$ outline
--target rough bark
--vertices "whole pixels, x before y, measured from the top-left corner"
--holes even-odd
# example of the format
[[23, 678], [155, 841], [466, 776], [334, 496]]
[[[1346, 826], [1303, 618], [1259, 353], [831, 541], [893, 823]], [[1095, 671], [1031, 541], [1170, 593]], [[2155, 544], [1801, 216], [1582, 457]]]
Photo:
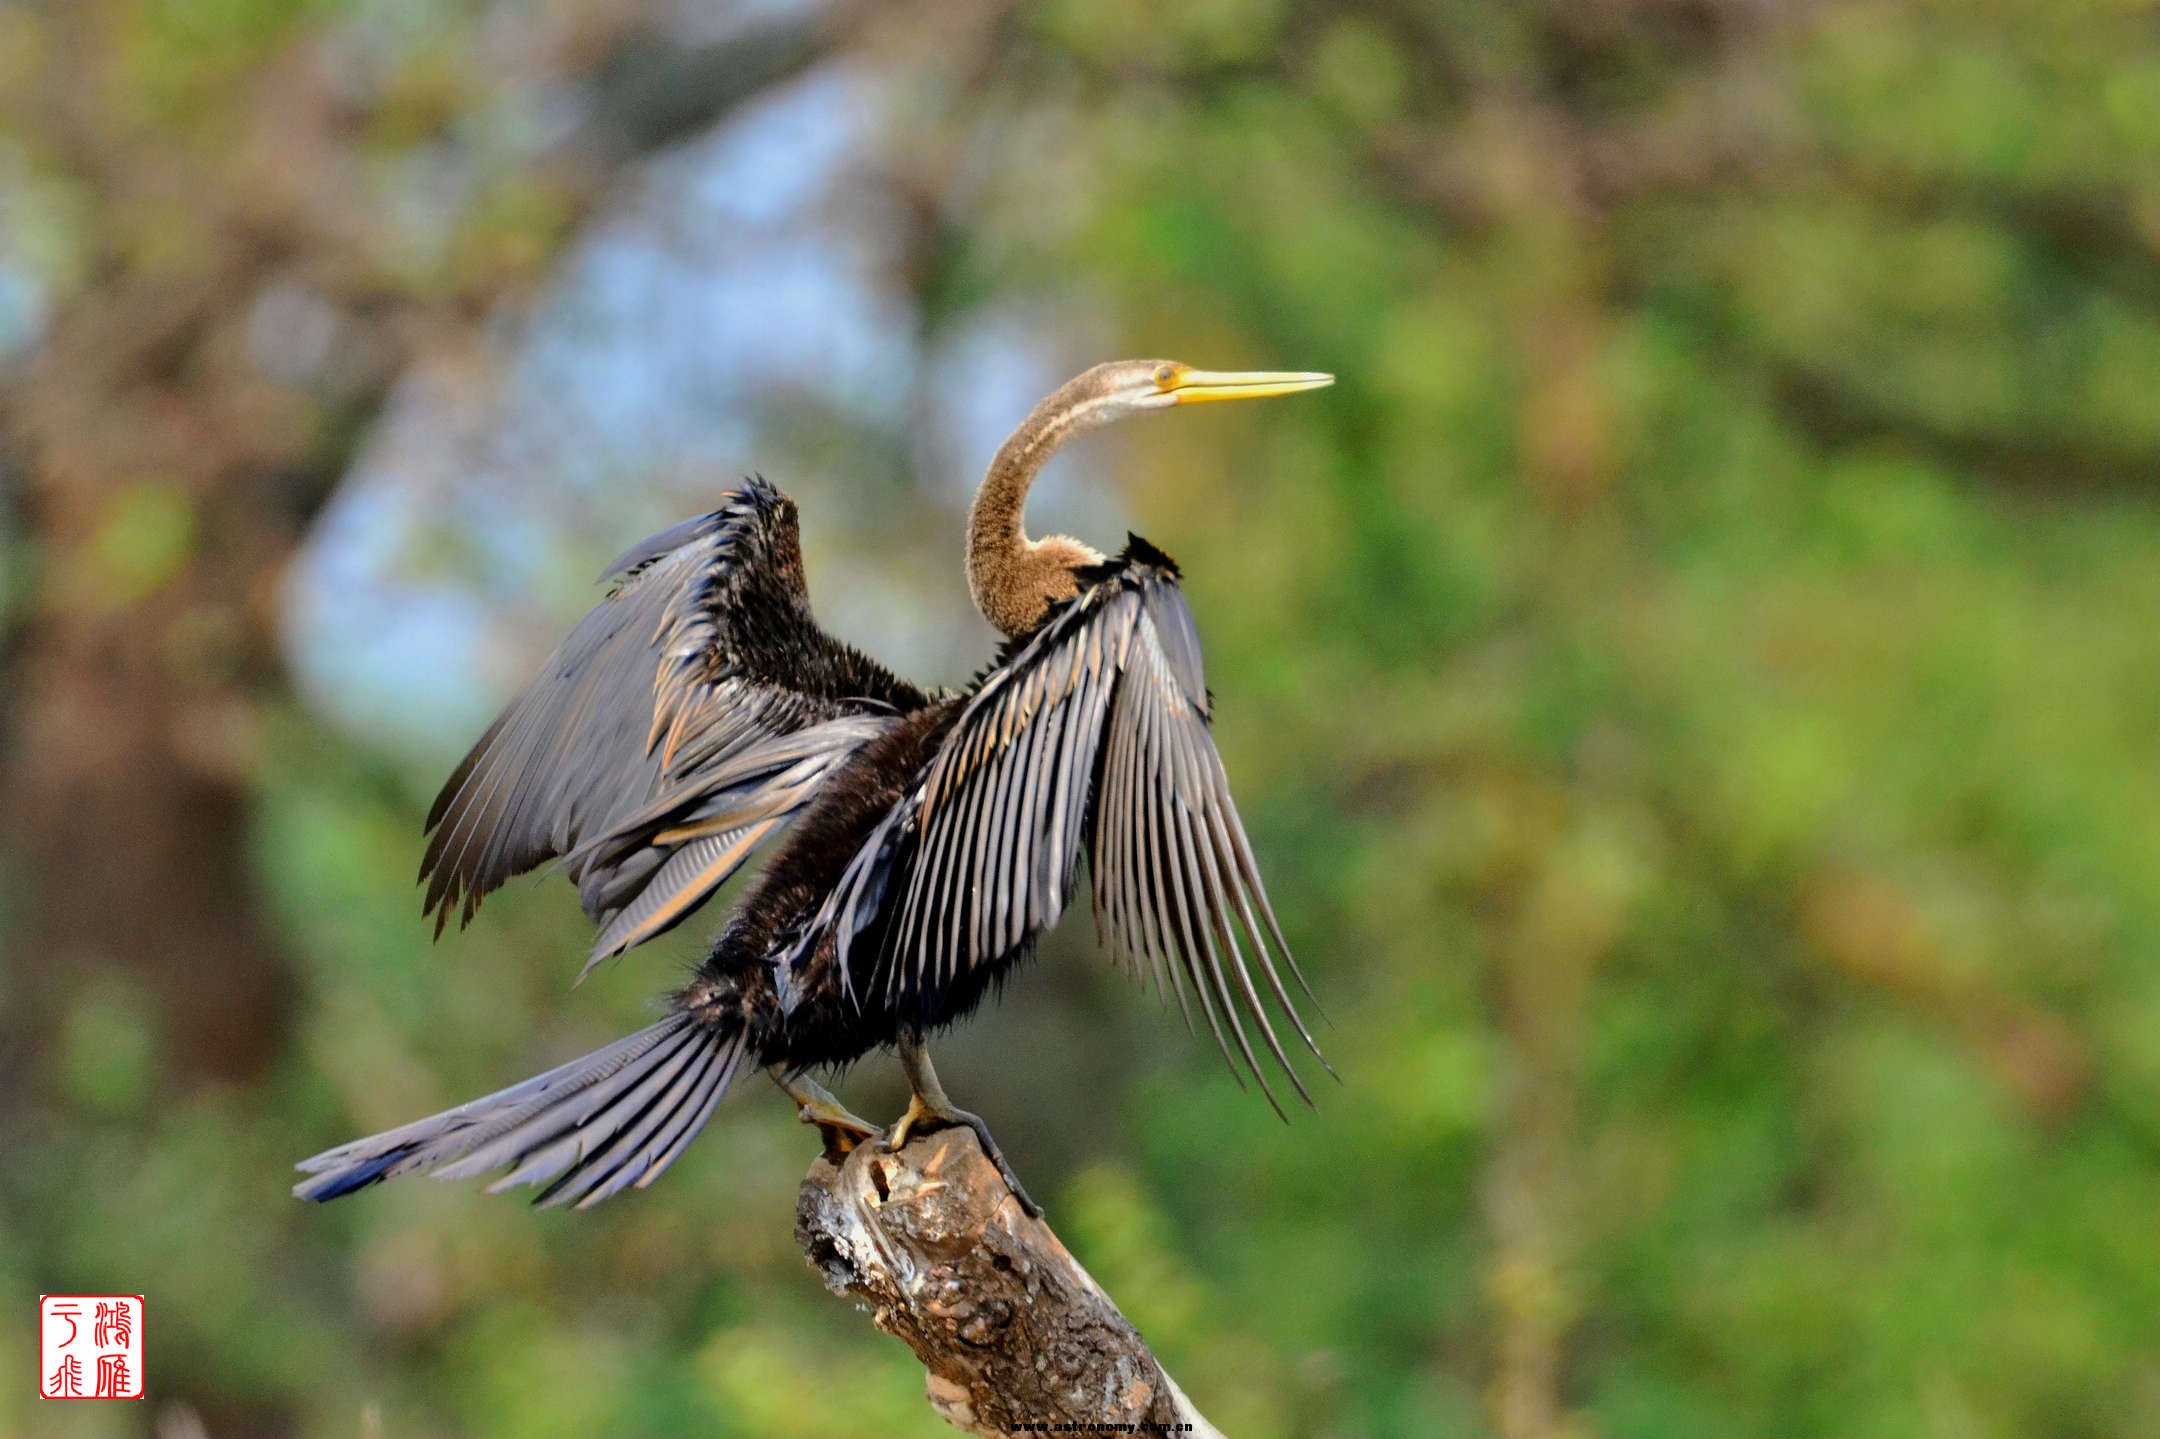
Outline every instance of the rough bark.
[[1161, 1367], [1137, 1331], [1046, 1225], [1026, 1214], [965, 1128], [920, 1134], [895, 1154], [873, 1140], [836, 1165], [829, 1156], [815, 1163], [800, 1189], [796, 1235], [806, 1257], [835, 1293], [866, 1303], [877, 1327], [905, 1341], [925, 1366], [927, 1397], [941, 1416], [966, 1433], [988, 1436], [1065, 1432], [1181, 1433], [1220, 1437]]

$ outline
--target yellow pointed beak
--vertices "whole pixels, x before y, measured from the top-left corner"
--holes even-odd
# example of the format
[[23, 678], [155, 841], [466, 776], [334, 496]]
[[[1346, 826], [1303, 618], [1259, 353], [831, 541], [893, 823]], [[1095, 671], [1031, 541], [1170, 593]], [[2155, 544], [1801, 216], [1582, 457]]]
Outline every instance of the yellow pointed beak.
[[1173, 396], [1173, 403], [1180, 404], [1272, 397], [1325, 387], [1334, 384], [1333, 374], [1314, 372], [1218, 372], [1181, 368], [1162, 388]]

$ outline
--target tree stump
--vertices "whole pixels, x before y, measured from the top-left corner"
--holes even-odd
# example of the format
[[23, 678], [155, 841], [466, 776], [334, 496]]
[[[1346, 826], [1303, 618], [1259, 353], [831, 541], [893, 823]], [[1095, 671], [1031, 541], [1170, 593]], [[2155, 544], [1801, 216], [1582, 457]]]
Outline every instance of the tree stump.
[[1184, 1396], [1128, 1320], [1043, 1222], [1027, 1215], [968, 1130], [955, 1127], [918, 1135], [897, 1153], [885, 1153], [880, 1139], [859, 1146], [836, 1165], [830, 1154], [814, 1163], [800, 1190], [795, 1237], [833, 1292], [866, 1304], [877, 1327], [905, 1341], [925, 1366], [928, 1399], [941, 1416], [970, 1435], [1001, 1436], [1065, 1432], [1163, 1433], [1221, 1437]]

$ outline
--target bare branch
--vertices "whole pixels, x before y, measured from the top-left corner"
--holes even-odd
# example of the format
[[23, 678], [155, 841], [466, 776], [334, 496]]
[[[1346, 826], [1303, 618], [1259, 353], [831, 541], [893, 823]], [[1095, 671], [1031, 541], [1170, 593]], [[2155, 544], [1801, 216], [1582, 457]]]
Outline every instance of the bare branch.
[[914, 1138], [899, 1153], [886, 1153], [878, 1140], [860, 1146], [839, 1165], [821, 1157], [800, 1189], [796, 1235], [806, 1257], [834, 1292], [867, 1303], [876, 1326], [906, 1342], [925, 1366], [927, 1398], [943, 1417], [966, 1433], [987, 1436], [1056, 1431], [1067, 1426], [1116, 1426], [1105, 1432], [1190, 1434], [1221, 1439], [1162, 1368], [1136, 1330], [1045, 1224], [1026, 1215], [967, 1129], [945, 1129]]

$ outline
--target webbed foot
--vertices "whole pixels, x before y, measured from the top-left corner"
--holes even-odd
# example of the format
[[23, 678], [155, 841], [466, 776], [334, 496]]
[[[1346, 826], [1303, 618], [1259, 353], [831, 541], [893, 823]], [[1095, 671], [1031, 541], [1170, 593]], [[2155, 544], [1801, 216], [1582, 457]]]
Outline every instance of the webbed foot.
[[797, 1103], [800, 1122], [817, 1128], [824, 1143], [826, 1157], [836, 1164], [842, 1161], [860, 1144], [874, 1137], [879, 1132], [875, 1127], [846, 1109], [837, 1098], [822, 1086], [802, 1075], [788, 1075], [776, 1065], [769, 1072], [777, 1085]]
[[1032, 1198], [1006, 1159], [984, 1120], [978, 1115], [945, 1103], [933, 1103], [916, 1094], [911, 1097], [908, 1110], [886, 1135], [882, 1145], [888, 1153], [902, 1148], [913, 1134], [948, 1127], [965, 1127], [973, 1132], [984, 1153], [1030, 1218], [1042, 1218], [1043, 1210]]

